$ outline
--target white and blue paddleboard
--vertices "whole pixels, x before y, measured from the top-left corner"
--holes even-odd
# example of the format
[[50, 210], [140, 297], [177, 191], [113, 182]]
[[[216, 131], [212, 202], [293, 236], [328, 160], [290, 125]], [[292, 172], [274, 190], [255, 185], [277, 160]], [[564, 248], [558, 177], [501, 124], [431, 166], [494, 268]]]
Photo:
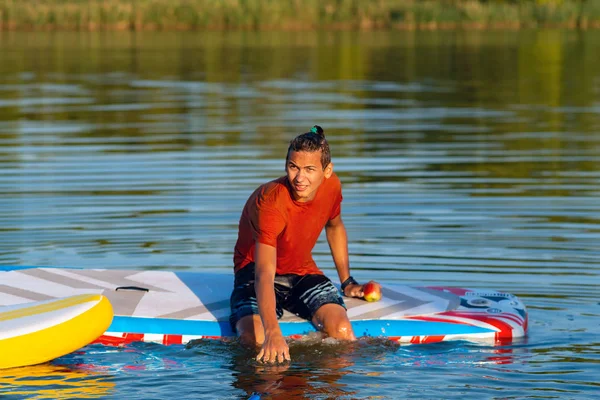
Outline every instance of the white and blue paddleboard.
[[[168, 344], [180, 344], [202, 338], [218, 338], [234, 336], [228, 320], [230, 311], [229, 298], [233, 283], [233, 273], [220, 273], [57, 268], [0, 267], [0, 306], [47, 300], [66, 296], [89, 293], [103, 294], [111, 301], [115, 315], [111, 325], [97, 342], [120, 345], [134, 341], [147, 341]], [[370, 303], [360, 299], [345, 299], [348, 311], [356, 336], [385, 337], [403, 343], [429, 343], [450, 340], [463, 340], [504, 342], [527, 335], [527, 312], [522, 302], [515, 295], [489, 290], [474, 290], [451, 287], [417, 287], [383, 284], [382, 300]], [[285, 336], [295, 336], [307, 334], [315, 330], [312, 324], [286, 312], [279, 323]]]

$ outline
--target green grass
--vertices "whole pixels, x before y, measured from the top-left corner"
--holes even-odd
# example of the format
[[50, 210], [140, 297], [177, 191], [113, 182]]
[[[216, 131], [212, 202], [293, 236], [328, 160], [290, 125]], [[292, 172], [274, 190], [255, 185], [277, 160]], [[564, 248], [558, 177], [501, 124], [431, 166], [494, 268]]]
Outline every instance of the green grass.
[[600, 0], [380, 0], [0, 0], [0, 29], [37, 30], [41, 29], [74, 30], [162, 30], [251, 29], [256, 30], [373, 29], [513, 28], [546, 26], [580, 28], [600, 27]]

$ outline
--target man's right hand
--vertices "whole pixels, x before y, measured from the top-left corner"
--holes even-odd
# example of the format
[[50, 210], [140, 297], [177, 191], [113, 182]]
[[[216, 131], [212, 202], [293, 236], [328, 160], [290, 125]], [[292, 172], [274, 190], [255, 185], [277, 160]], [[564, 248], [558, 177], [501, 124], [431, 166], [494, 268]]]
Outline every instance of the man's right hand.
[[289, 353], [289, 348], [281, 332], [275, 332], [277, 333], [265, 334], [265, 339], [260, 351], [256, 357], [257, 361], [265, 363], [281, 363], [291, 360]]

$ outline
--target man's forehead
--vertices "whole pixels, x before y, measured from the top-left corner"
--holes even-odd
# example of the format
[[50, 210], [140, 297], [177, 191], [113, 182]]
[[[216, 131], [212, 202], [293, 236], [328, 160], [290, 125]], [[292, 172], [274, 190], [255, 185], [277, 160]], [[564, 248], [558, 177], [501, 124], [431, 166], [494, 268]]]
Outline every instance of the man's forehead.
[[316, 166], [321, 167], [321, 150], [311, 152], [301, 151], [291, 151], [289, 156], [288, 161], [293, 163], [298, 166]]

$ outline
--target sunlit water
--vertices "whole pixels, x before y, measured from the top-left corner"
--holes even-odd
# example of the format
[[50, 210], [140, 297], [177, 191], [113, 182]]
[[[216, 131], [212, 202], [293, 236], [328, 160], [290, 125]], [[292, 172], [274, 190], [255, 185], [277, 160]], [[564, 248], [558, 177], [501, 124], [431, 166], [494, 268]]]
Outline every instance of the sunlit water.
[[[600, 34], [550, 31], [513, 33], [448, 32], [430, 33], [156, 33], [140, 34], [0, 33], [0, 264], [148, 269], [230, 270], [237, 223], [243, 202], [257, 185], [281, 175], [288, 141], [317, 123], [323, 126], [332, 148], [334, 167], [344, 183], [343, 217], [349, 233], [352, 270], [356, 278], [417, 285], [444, 285], [499, 289], [519, 295], [530, 310], [530, 337], [505, 346], [452, 343], [400, 347], [381, 340], [361, 341], [353, 346], [313, 338], [291, 342], [292, 365], [268, 367], [254, 363], [251, 353], [230, 342], [202, 341], [182, 347], [137, 343], [121, 349], [94, 345], [44, 365], [0, 372], [0, 396], [11, 398], [70, 398], [103, 397], [140, 399], [183, 398], [246, 398], [255, 391], [265, 398], [568, 398], [598, 398], [600, 351], [600, 278]], [[318, 265], [334, 276], [326, 242], [321, 240], [314, 251]]]

